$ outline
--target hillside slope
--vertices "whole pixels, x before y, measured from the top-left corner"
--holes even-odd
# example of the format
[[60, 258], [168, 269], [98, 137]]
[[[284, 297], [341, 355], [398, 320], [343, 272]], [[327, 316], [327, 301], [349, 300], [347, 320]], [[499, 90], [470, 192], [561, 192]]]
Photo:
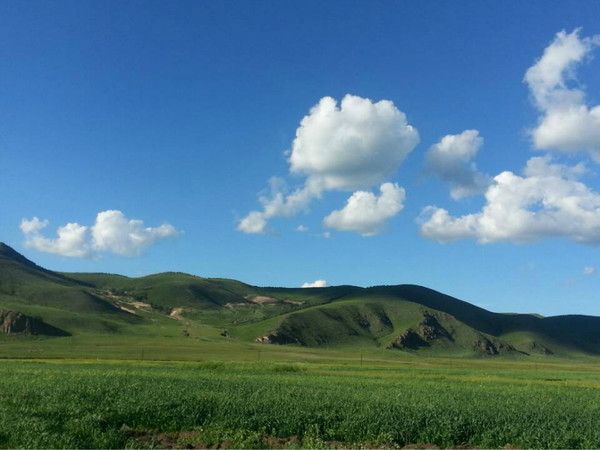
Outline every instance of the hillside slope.
[[536, 315], [495, 313], [424, 287], [413, 285], [381, 286], [366, 288], [343, 286], [310, 289], [257, 287], [233, 280], [204, 278], [187, 274], [169, 272], [134, 278], [112, 274], [90, 273], [57, 273], [38, 266], [5, 244], [0, 244], [0, 309], [34, 318], [57, 330], [54, 336], [97, 334], [108, 335], [187, 336], [194, 332], [220, 339], [264, 344], [297, 345], [311, 347], [369, 347], [408, 352], [456, 355], [550, 355], [600, 354], [600, 318], [588, 316], [561, 316], [544, 318]]

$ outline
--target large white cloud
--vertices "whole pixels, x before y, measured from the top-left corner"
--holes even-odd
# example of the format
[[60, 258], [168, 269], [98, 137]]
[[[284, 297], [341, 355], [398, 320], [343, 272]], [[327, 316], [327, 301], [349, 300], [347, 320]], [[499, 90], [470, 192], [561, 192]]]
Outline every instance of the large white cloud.
[[478, 170], [473, 160], [483, 143], [483, 139], [477, 130], [466, 130], [459, 134], [444, 136], [439, 142], [431, 146], [426, 155], [426, 169], [451, 185], [451, 198], [458, 199], [471, 195], [479, 194], [485, 191], [490, 182], [490, 178]]
[[368, 99], [346, 94], [339, 106], [334, 98], [326, 97], [321, 99], [302, 120], [293, 143], [289, 162], [291, 172], [306, 175], [313, 183], [326, 189], [336, 189], [351, 190], [367, 188], [384, 181], [394, 172], [419, 141], [418, 131], [408, 123], [406, 116], [389, 100], [374, 102]]
[[600, 194], [592, 190], [579, 179], [585, 171], [584, 165], [569, 166], [553, 163], [548, 156], [531, 158], [527, 163], [523, 177], [506, 170], [496, 176], [485, 194], [486, 203], [481, 212], [454, 217], [445, 209], [434, 207], [425, 208], [420, 219], [421, 224], [420, 229], [423, 236], [442, 242], [468, 238], [474, 238], [483, 243], [502, 241], [523, 242], [531, 241], [546, 237], [562, 237], [583, 243], [600, 244]]
[[164, 224], [157, 227], [144, 227], [144, 221], [127, 218], [120, 210], [109, 210], [98, 213], [95, 223], [90, 227], [74, 223], [69, 223], [57, 229], [57, 236], [53, 238], [45, 237], [41, 232], [48, 224], [47, 220], [42, 221], [36, 217], [30, 220], [23, 219], [20, 227], [26, 238], [25, 245], [36, 250], [71, 257], [85, 257], [106, 252], [126, 256], [138, 255], [146, 248], [159, 240], [177, 235], [178, 231], [171, 224]]
[[385, 183], [380, 186], [380, 194], [379, 196], [367, 191], [356, 191], [349, 197], [346, 204], [343, 209], [331, 212], [323, 221], [325, 226], [331, 228], [342, 231], [351, 231], [359, 233], [364, 236], [372, 236], [380, 232], [386, 221], [397, 214], [403, 209], [403, 205], [405, 198], [405, 190], [396, 184], [389, 183]]
[[524, 80], [528, 85], [535, 104], [541, 113], [538, 125], [532, 132], [533, 142], [536, 148], [564, 152], [588, 152], [596, 161], [600, 161], [600, 105], [589, 107], [585, 102], [585, 93], [582, 89], [568, 86], [575, 77], [575, 69], [591, 52], [596, 46], [600, 45], [600, 35], [581, 38], [578, 29], [570, 33], [559, 32], [552, 43], [545, 49], [541, 58], [527, 70]]
[[297, 130], [288, 160], [290, 173], [305, 177], [303, 186], [288, 192], [280, 181], [271, 182], [270, 194], [259, 197], [263, 209], [251, 212], [238, 222], [238, 230], [248, 233], [265, 233], [269, 219], [275, 217], [289, 217], [306, 210], [311, 202], [329, 190], [352, 191], [358, 189], [368, 189], [383, 182], [396, 171], [405, 158], [419, 142], [418, 131], [407, 122], [406, 116], [389, 100], [375, 101], [347, 94], [339, 104], [331, 97], [323, 97], [302, 120]]

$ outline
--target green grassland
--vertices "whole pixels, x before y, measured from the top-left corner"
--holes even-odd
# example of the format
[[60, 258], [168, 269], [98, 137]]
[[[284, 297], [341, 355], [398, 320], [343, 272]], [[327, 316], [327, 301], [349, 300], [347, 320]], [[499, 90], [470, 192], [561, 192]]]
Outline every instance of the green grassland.
[[[219, 359], [212, 349], [204, 360], [190, 362], [57, 360], [4, 360], [0, 366], [0, 447], [54, 448], [219, 447], [246, 448], [283, 447], [293, 448], [360, 447], [388, 448], [415, 445], [447, 447], [600, 448], [600, 365], [589, 362], [575, 367], [571, 364], [491, 359], [467, 360], [406, 356], [383, 360], [376, 355], [360, 358], [349, 353], [314, 350], [278, 354], [265, 350], [262, 355], [239, 350]], [[240, 356], [238, 362], [223, 361]]]
[[[164, 273], [135, 278], [109, 274], [58, 273], [43, 269], [0, 242], [0, 332], [0, 393], [0, 448], [234, 447], [238, 448], [285, 447], [296, 448], [437, 446], [441, 447], [600, 448], [600, 318], [585, 316], [542, 317], [534, 314], [498, 314], [420, 286], [404, 285], [363, 288], [351, 286], [305, 289], [258, 287], [228, 279], [209, 279], [181, 273]], [[34, 331], [61, 330], [53, 335]]]

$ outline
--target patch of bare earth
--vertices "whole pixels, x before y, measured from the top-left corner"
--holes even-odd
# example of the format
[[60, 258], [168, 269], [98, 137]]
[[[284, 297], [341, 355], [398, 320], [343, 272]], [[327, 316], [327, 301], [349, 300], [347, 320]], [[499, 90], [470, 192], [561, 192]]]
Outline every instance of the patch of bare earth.
[[99, 291], [98, 293], [105, 298], [113, 302], [113, 304], [122, 310], [131, 314], [138, 315], [138, 311], [145, 311], [147, 312], [152, 311], [152, 307], [150, 304], [135, 300], [131, 296], [126, 293], [120, 294], [115, 293], [109, 290]]
[[246, 303], [243, 303], [240, 302], [236, 303], [227, 303], [224, 305], [226, 308], [233, 309], [240, 307], [245, 307], [250, 306]]
[[[141, 448], [198, 449], [220, 449], [239, 448], [234, 441], [227, 439], [217, 442], [211, 442], [204, 439], [201, 431], [188, 431], [164, 433], [158, 432], [126, 429], [127, 433]], [[260, 448], [270, 448], [274, 449], [285, 448], [304, 448], [306, 446], [299, 437], [295, 435], [287, 437], [279, 437], [268, 435], [263, 435], [260, 439]], [[391, 445], [371, 444], [365, 443], [358, 446], [337, 441], [321, 441], [320, 445], [332, 449], [348, 449], [352, 448], [373, 449], [382, 449], [401, 448]], [[407, 446], [402, 448], [417, 449], [439, 449], [439, 447], [425, 444], [421, 445]]]
[[300, 306], [304, 304], [305, 303], [301, 301], [285, 300], [284, 299], [284, 303], [296, 306]]
[[256, 296], [254, 297], [249, 300], [253, 303], [261, 305], [278, 303], [278, 300], [274, 298], [266, 296]]
[[172, 309], [169, 315], [172, 319], [179, 320], [184, 320], [183, 313], [186, 311], [185, 308], [181, 307], [177, 307]]

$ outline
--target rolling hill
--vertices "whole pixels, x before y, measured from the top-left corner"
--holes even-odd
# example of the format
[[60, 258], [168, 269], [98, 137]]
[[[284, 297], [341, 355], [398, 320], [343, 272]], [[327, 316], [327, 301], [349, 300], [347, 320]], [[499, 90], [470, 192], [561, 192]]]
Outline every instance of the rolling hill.
[[252, 286], [235, 280], [204, 278], [187, 274], [168, 272], [136, 278], [104, 273], [57, 273], [38, 266], [5, 244], [0, 244], [0, 333], [2, 342], [12, 339], [70, 339], [70, 337], [101, 336], [117, 339], [126, 336], [160, 337], [165, 338], [207, 334], [211, 339], [269, 345], [339, 348], [377, 348], [392, 352], [457, 356], [505, 356], [524, 357], [533, 355], [544, 357], [600, 354], [600, 318], [578, 315], [546, 317], [530, 314], [505, 314], [492, 312], [424, 287], [413, 285], [379, 286], [366, 288], [347, 286], [302, 289]]

